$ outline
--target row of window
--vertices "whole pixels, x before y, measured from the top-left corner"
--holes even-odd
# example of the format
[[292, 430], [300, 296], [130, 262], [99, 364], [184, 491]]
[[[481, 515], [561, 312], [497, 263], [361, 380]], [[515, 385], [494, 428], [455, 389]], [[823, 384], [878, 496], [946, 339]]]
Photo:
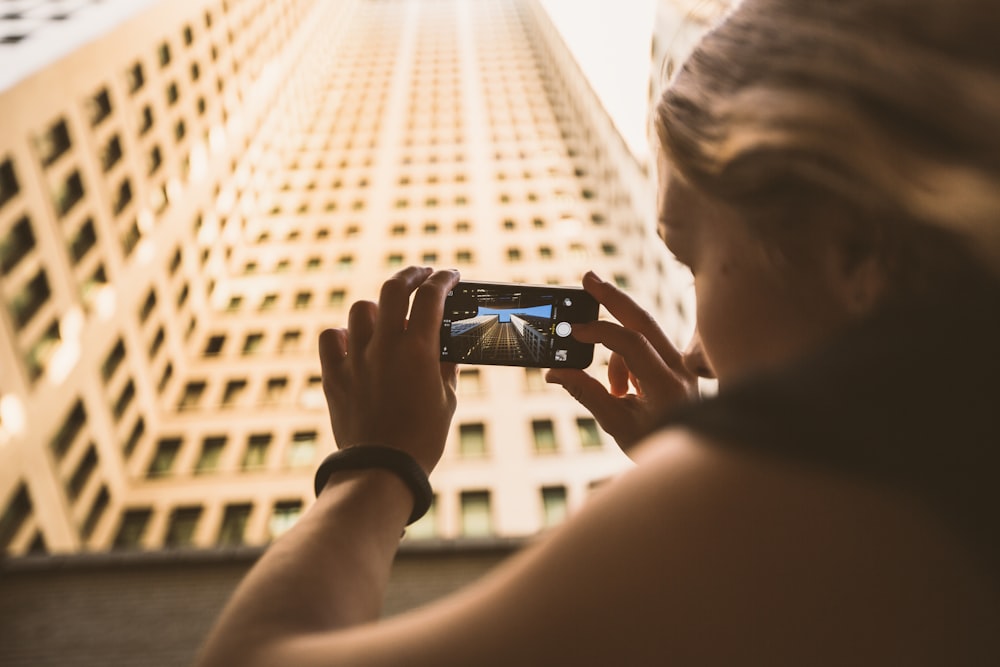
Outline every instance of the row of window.
[[[463, 537], [483, 537], [495, 534], [491, 492], [487, 490], [469, 490], [459, 492], [459, 530]], [[178, 548], [194, 546], [196, 533], [205, 511], [201, 505], [176, 507], [170, 513], [163, 539], [163, 547]], [[219, 546], [234, 546], [246, 543], [248, 526], [255, 507], [250, 503], [234, 503], [225, 506], [215, 534], [215, 544]], [[124, 512], [113, 542], [114, 549], [133, 549], [141, 547], [153, 515], [152, 508], [131, 508]], [[273, 540], [293, 526], [302, 513], [304, 505], [301, 499], [277, 500], [270, 505], [267, 523], [267, 538]], [[565, 486], [545, 486], [538, 490], [543, 528], [560, 524], [567, 515], [567, 495]], [[439, 502], [436, 496], [430, 509], [422, 519], [408, 527], [406, 534], [408, 539], [426, 539], [440, 536]], [[4, 526], [0, 523], [0, 539]]]
[[[282, 468], [308, 468], [314, 464], [319, 437], [314, 429], [293, 432], [283, 454]], [[248, 436], [239, 463], [239, 470], [247, 472], [267, 469], [276, 440], [272, 433], [257, 433]], [[147, 469], [147, 478], [161, 478], [178, 474], [175, 464], [185, 441], [180, 437], [160, 438]], [[222, 460], [230, 439], [228, 435], [221, 434], [202, 438], [200, 452], [190, 474], [203, 475], [222, 472]]]

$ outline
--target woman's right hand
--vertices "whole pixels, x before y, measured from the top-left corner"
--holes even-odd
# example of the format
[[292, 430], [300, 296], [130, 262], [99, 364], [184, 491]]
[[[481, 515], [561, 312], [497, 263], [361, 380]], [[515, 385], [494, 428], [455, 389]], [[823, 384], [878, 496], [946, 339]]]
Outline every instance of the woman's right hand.
[[545, 377], [548, 382], [561, 385], [578, 401], [591, 412], [603, 429], [611, 435], [625, 452], [651, 432], [667, 409], [698, 397], [697, 376], [685, 367], [682, 354], [669, 340], [650, 314], [616, 286], [601, 280], [591, 271], [583, 278], [583, 287], [622, 324], [603, 321], [574, 324], [572, 334], [575, 339], [587, 343], [601, 343], [613, 351], [608, 368], [609, 391], [599, 381], [579, 369], [551, 369]]

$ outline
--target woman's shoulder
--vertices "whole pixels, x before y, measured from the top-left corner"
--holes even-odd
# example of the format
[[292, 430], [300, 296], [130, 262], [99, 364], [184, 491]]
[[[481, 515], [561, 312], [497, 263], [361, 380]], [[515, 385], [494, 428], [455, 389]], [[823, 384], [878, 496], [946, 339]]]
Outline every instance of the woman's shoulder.
[[[997, 657], [994, 630], [1000, 622], [1000, 596], [996, 574], [944, 518], [919, 497], [895, 487], [782, 458], [764, 457], [710, 440], [695, 432], [672, 428], [654, 435], [636, 452], [637, 470], [628, 484], [634, 491], [622, 490], [621, 509], [646, 503], [665, 552], [675, 550], [684, 557], [670, 564], [674, 574], [702, 580], [705, 604], [717, 600], [717, 611], [734, 623], [740, 615], [747, 619], [745, 639], [757, 641], [766, 636], [807, 652], [809, 646], [844, 656], [876, 655], [905, 657], [908, 664], [938, 663], [929, 657], [937, 655], [941, 664], [966, 664], [988, 649]], [[969, 648], [969, 656], [958, 656], [959, 646]]]

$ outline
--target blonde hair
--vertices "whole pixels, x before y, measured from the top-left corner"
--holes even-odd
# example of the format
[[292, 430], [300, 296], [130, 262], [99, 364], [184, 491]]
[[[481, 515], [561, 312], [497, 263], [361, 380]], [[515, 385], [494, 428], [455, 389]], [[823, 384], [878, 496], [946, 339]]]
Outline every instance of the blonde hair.
[[772, 209], [784, 200], [802, 202], [802, 192], [815, 193], [901, 235], [920, 227], [941, 231], [979, 258], [979, 263], [1000, 275], [1000, 50], [995, 47], [1000, 28], [996, 3], [985, 0], [841, 0], [829, 1], [747, 0], [706, 36], [666, 90], [657, 109], [657, 131], [668, 161], [686, 180], [709, 194], [743, 207], [766, 206]]

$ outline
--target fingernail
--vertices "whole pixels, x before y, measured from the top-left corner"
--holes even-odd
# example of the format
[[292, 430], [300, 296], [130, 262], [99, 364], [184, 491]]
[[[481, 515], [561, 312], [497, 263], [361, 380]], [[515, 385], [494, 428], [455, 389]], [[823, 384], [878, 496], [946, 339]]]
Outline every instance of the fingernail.
[[603, 283], [604, 281], [593, 271], [589, 271], [585, 274], [584, 279], [588, 278], [593, 281], [597, 283]]

